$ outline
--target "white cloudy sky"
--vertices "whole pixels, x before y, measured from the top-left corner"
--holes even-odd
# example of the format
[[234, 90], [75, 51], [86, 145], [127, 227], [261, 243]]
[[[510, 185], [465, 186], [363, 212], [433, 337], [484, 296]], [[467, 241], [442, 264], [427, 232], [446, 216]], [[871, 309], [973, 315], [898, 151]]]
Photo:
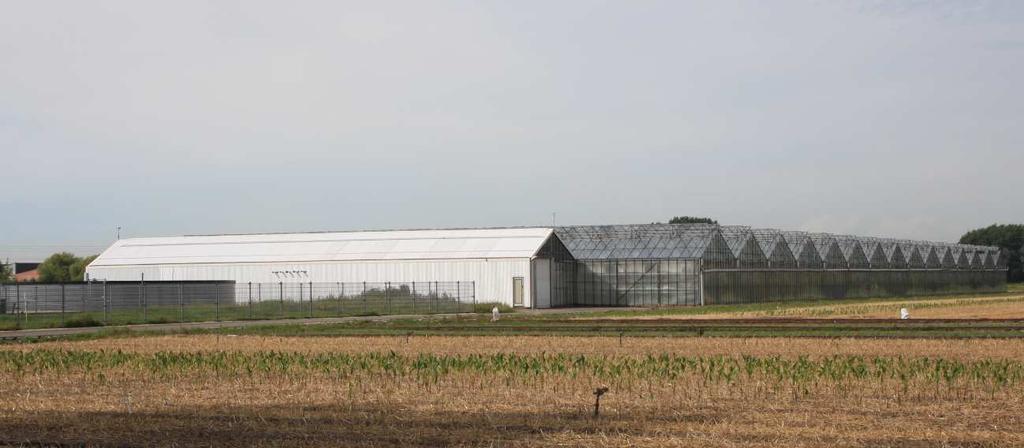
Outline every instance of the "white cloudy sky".
[[874, 1], [508, 1], [496, 2], [0, 1], [0, 174], [5, 189], [0, 201], [0, 258], [37, 258], [58, 248], [91, 253], [110, 242], [119, 224], [130, 237], [203, 233], [546, 224], [557, 211], [559, 223], [643, 223], [683, 214], [715, 217], [724, 223], [953, 241], [967, 229], [998, 222], [1024, 222], [1024, 129], [1024, 2]]

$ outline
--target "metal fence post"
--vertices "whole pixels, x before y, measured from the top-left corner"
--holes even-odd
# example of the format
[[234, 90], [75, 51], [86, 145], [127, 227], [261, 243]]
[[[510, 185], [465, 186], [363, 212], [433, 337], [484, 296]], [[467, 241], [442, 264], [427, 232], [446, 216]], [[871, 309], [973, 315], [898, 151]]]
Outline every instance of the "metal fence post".
[[179, 315], [179, 319], [181, 322], [185, 321], [184, 315], [183, 296], [183, 283], [179, 281], [178, 286], [178, 295]]
[[309, 312], [309, 317], [312, 318], [313, 316], [313, 310], [314, 306], [313, 301], [313, 284], [310, 280], [309, 285], [309, 295], [310, 299]]
[[106, 324], [109, 324], [110, 318], [110, 300], [108, 287], [107, 282], [104, 278], [103, 285], [103, 291], [104, 313], [104, 320]]
[[66, 298], [66, 293], [65, 284], [61, 282], [61, 325], [64, 326], [65, 324]]
[[392, 313], [390, 294], [390, 282], [385, 282], [385, 300], [387, 308], [387, 313], [390, 314]]
[[438, 283], [436, 280], [434, 283], [434, 292], [433, 296], [434, 300], [434, 312], [437, 313], [439, 308], [439, 296], [440, 296], [438, 287]]
[[218, 291], [218, 293], [215, 293], [215, 298], [216, 302], [215, 309], [216, 307], [215, 314], [215, 319], [216, 321], [220, 321], [220, 309], [221, 295]]
[[16, 301], [16, 322], [20, 322], [20, 316], [17, 314], [24, 314], [23, 306], [21, 302], [20, 283], [15, 283]]
[[251, 319], [253, 318], [252, 297], [252, 282], [248, 282], [248, 298], [249, 318]]
[[416, 292], [416, 282], [414, 281], [413, 280], [412, 285], [411, 296], [413, 304], [413, 314], [417, 313]]
[[366, 281], [362, 282], [362, 295], [364, 306], [363, 311], [364, 315], [367, 311], [367, 307], [368, 307], [367, 303], [366, 292]]
[[344, 283], [338, 282], [337, 285], [339, 288], [339, 293], [336, 312], [337, 316], [342, 314], [342, 308], [341, 304], [344, 297]]
[[283, 288], [283, 282], [279, 282], [279, 293], [280, 307], [281, 317], [284, 317], [284, 309]]
[[144, 277], [144, 272], [140, 276], [140, 280], [139, 297], [140, 305], [143, 311], [143, 320], [144, 322], [148, 320], [148, 305], [146, 302], [145, 288]]
[[456, 284], [456, 298], [457, 302], [456, 309], [458, 312], [461, 308], [462, 300], [461, 282], [457, 281]]

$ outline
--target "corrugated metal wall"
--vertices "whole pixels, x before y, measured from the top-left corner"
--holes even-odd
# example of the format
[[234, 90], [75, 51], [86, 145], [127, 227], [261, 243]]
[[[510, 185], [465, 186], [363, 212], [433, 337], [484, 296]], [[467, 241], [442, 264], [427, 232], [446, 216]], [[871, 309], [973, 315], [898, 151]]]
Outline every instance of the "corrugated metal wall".
[[525, 258], [457, 260], [352, 261], [348, 262], [221, 264], [193, 264], [105, 267], [89, 267], [88, 272], [90, 280], [137, 281], [144, 273], [146, 281], [175, 280], [233, 280], [240, 283], [305, 282], [398, 282], [471, 281], [476, 283], [476, 302], [500, 302], [512, 306], [512, 277], [523, 277], [526, 307], [532, 305], [530, 277], [530, 260]]

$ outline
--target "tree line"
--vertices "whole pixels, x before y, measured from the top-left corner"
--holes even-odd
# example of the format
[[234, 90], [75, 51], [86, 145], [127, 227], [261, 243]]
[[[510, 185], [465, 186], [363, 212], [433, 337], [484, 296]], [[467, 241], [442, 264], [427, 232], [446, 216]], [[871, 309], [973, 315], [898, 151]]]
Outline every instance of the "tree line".
[[1019, 282], [1024, 281], [1024, 236], [1024, 224], [994, 224], [986, 227], [969, 231], [962, 236], [959, 243], [966, 244], [997, 246], [1005, 250], [1008, 254], [1008, 282]]

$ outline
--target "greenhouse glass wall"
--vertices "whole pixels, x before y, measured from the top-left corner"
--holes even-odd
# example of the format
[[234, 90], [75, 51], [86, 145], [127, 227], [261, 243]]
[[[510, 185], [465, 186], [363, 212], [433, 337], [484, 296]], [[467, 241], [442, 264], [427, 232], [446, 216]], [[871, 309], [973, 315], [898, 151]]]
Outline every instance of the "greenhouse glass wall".
[[651, 224], [645, 225], [573, 226], [555, 228], [555, 233], [565, 249], [554, 258], [552, 306], [640, 306], [725, 304], [807, 299], [902, 296], [928, 294], [1006, 291], [1006, 256], [998, 248], [944, 243], [750, 228], [745, 226], [722, 226], [706, 224]]

